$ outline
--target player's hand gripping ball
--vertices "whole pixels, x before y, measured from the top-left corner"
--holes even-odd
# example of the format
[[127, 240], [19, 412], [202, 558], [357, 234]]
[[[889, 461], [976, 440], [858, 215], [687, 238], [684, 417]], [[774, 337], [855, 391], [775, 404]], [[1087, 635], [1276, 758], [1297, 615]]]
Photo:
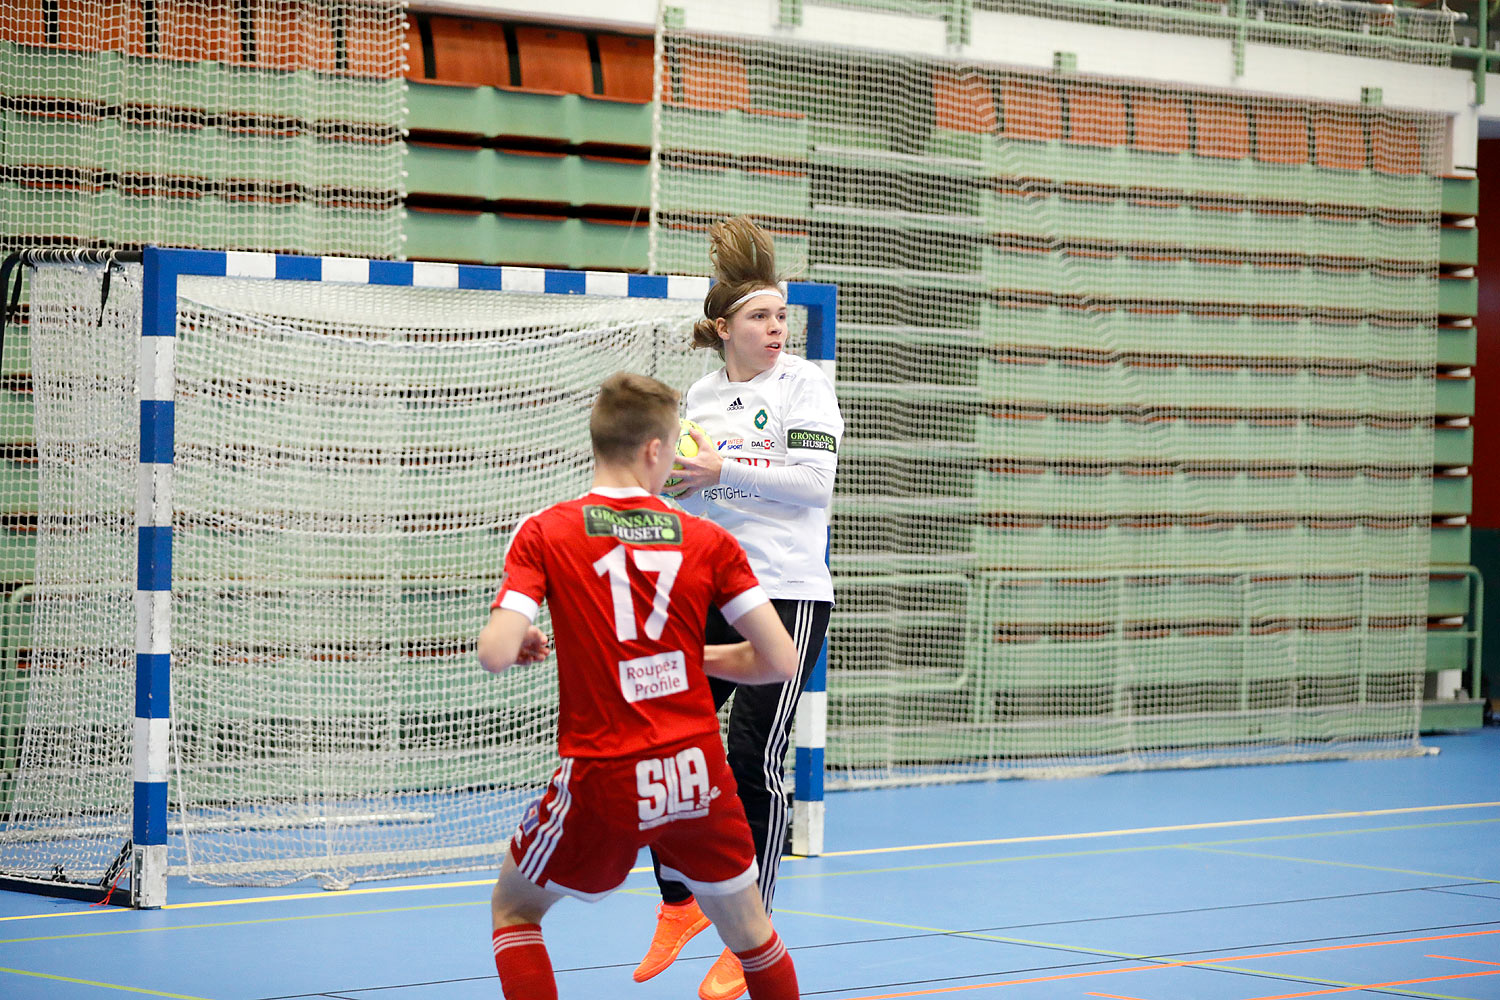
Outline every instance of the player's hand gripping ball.
[[[676, 455], [684, 457], [694, 457], [698, 455], [700, 448], [691, 433], [695, 430], [708, 438], [706, 430], [694, 421], [684, 418], [680, 422], [680, 435], [677, 442], [675, 451]], [[665, 488], [669, 490], [679, 484], [681, 480], [676, 477], [666, 479]], [[673, 469], [682, 469], [681, 464], [674, 464]]]

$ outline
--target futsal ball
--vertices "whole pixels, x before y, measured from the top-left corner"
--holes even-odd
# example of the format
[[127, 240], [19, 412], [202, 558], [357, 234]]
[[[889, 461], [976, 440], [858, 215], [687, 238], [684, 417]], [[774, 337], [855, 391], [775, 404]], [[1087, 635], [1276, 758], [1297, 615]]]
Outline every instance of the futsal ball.
[[[700, 451], [699, 446], [690, 433], [695, 430], [707, 436], [706, 430], [695, 422], [684, 418], [680, 422], [680, 435], [675, 448], [676, 455], [684, 457], [695, 457]], [[679, 479], [673, 477], [666, 480], [664, 488], [669, 491], [680, 483]], [[684, 467], [674, 463], [673, 469], [680, 469]], [[675, 497], [677, 495], [670, 492], [666, 495]]]
[[699, 452], [699, 446], [690, 433], [695, 430], [707, 437], [707, 432], [700, 425], [693, 421], [685, 418], [680, 421], [680, 435], [676, 447], [676, 454], [685, 457], [695, 457]]

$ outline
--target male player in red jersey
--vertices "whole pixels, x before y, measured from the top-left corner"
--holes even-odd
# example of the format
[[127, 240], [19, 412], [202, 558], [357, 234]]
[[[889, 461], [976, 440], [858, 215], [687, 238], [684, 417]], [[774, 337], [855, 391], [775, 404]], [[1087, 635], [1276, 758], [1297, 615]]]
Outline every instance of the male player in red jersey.
[[[559, 696], [558, 742], [562, 763], [515, 833], [492, 895], [493, 949], [506, 1000], [556, 1000], [556, 983], [538, 923], [562, 894], [597, 900], [623, 883], [641, 848], [650, 844], [669, 872], [691, 888], [726, 944], [741, 961], [752, 1000], [793, 1000], [799, 996], [793, 962], [761, 905], [754, 845], [723, 749], [706, 673], [742, 684], [782, 683], [795, 674], [797, 653], [774, 607], [761, 590], [741, 547], [723, 528], [669, 506], [658, 497], [673, 465], [678, 429], [678, 393], [646, 376], [618, 373], [604, 381], [589, 420], [596, 469], [590, 493], [530, 515], [518, 525], [506, 557], [504, 579], [478, 643], [479, 660], [491, 673], [547, 658], [548, 638], [532, 623], [542, 600], [549, 605], [558, 652]], [[704, 649], [704, 621], [712, 603], [747, 641]]]

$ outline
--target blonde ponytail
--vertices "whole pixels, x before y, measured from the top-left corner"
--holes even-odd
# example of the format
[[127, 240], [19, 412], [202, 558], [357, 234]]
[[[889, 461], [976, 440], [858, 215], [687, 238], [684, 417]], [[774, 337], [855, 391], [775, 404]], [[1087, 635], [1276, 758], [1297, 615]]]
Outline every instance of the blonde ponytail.
[[700, 318], [695, 324], [692, 331], [692, 349], [715, 349], [723, 353], [722, 341], [718, 335], [715, 322], [706, 318]]
[[716, 321], [730, 316], [742, 297], [760, 287], [775, 287], [782, 279], [776, 270], [774, 245], [769, 235], [745, 215], [715, 222], [709, 229], [709, 257], [713, 264], [716, 283], [705, 298], [704, 317], [695, 324], [693, 332], [693, 348], [714, 348], [723, 357], [723, 342], [717, 331]]

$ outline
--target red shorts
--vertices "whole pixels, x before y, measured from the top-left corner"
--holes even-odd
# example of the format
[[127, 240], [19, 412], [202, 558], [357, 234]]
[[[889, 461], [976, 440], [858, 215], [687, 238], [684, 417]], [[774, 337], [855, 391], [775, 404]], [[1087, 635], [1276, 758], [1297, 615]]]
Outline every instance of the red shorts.
[[652, 750], [643, 758], [564, 759], [541, 798], [529, 807], [510, 845], [511, 856], [523, 875], [540, 887], [586, 899], [599, 899], [622, 884], [644, 846], [654, 847], [666, 876], [684, 883], [697, 894], [728, 894], [755, 883], [758, 873], [752, 837], [717, 732], [671, 746]]

